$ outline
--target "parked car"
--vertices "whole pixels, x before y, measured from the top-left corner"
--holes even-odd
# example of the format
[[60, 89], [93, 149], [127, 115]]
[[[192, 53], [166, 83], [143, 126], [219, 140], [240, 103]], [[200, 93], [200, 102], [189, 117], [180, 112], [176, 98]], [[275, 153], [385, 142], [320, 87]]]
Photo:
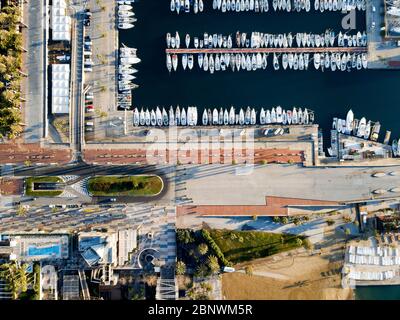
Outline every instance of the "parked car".
[[94, 123], [91, 121], [88, 121], [86, 122], [86, 126], [90, 127], [88, 126], [94, 126]]

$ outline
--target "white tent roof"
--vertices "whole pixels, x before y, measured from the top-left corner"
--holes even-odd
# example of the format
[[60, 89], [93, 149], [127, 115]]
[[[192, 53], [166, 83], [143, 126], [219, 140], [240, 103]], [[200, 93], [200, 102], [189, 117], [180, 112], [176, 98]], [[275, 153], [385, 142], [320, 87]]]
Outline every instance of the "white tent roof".
[[69, 113], [69, 99], [70, 89], [69, 91], [70, 68], [69, 64], [53, 64], [52, 67], [52, 112], [55, 114], [64, 114]]
[[56, 41], [71, 41], [71, 18], [67, 15], [66, 4], [65, 0], [53, 0], [52, 10], [51, 15], [51, 19], [52, 39]]

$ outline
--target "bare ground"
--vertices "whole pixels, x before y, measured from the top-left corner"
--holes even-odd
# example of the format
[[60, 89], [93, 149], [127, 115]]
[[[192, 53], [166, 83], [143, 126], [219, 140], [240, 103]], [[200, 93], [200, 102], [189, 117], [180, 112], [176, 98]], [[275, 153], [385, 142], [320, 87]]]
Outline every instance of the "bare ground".
[[243, 271], [245, 264], [235, 266], [239, 272], [228, 274], [224, 274], [222, 280], [223, 299], [282, 300], [344, 300], [353, 299], [353, 293], [351, 289], [341, 289], [341, 270], [343, 263], [343, 250], [344, 242], [335, 240], [336, 241], [326, 241], [323, 246], [314, 251], [314, 255], [304, 250], [298, 250], [287, 253], [280, 254], [263, 259], [254, 260], [251, 264], [253, 268], [253, 275], [246, 275]]

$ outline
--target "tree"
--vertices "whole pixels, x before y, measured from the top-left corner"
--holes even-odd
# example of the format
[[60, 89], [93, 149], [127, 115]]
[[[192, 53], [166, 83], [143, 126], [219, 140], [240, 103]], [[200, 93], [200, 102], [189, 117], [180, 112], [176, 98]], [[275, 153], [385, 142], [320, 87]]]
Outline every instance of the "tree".
[[218, 258], [216, 256], [210, 255], [208, 258], [207, 264], [212, 274], [215, 274], [219, 272], [220, 270], [220, 266], [218, 260]]
[[283, 224], [287, 224], [289, 221], [287, 217], [282, 217], [281, 222]]
[[199, 254], [203, 256], [207, 254], [208, 250], [208, 248], [207, 244], [203, 243], [201, 243], [200, 245], [199, 243], [198, 249], [197, 247]]
[[203, 278], [201, 277], [206, 277], [208, 275], [209, 271], [206, 265], [203, 264], [199, 265], [196, 269], [195, 276], [199, 277]]
[[299, 246], [299, 247], [303, 245], [303, 240], [299, 238], [297, 238], [296, 241], [296, 245]]
[[26, 271], [27, 267], [26, 263], [20, 266], [15, 262], [7, 263], [0, 266], [0, 278], [4, 279], [6, 283], [7, 289], [11, 291], [12, 296], [14, 300], [17, 299], [22, 292], [26, 292], [28, 288], [28, 282], [29, 284], [27, 273]]
[[179, 275], [184, 275], [186, 272], [186, 264], [182, 261], [177, 261], [176, 264], [176, 274]]
[[19, 216], [25, 216], [27, 212], [27, 210], [25, 206], [21, 205], [20, 204], [17, 208], [16, 214]]
[[193, 238], [191, 230], [185, 229], [178, 229], [176, 233], [178, 241], [184, 243], [184, 244], [188, 244], [194, 242], [194, 238]]

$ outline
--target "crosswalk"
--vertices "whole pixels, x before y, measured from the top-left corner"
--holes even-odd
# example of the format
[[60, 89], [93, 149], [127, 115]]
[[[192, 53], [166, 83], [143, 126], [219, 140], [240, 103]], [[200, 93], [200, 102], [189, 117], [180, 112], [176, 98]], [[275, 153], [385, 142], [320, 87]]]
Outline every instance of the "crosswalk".
[[75, 191], [85, 196], [92, 197], [92, 196], [90, 193], [87, 188], [87, 182], [89, 178], [86, 178], [70, 186], [75, 190]]
[[10, 300], [12, 299], [12, 295], [10, 291], [7, 288], [7, 287], [6, 283], [2, 280], [0, 278], [0, 300]]

